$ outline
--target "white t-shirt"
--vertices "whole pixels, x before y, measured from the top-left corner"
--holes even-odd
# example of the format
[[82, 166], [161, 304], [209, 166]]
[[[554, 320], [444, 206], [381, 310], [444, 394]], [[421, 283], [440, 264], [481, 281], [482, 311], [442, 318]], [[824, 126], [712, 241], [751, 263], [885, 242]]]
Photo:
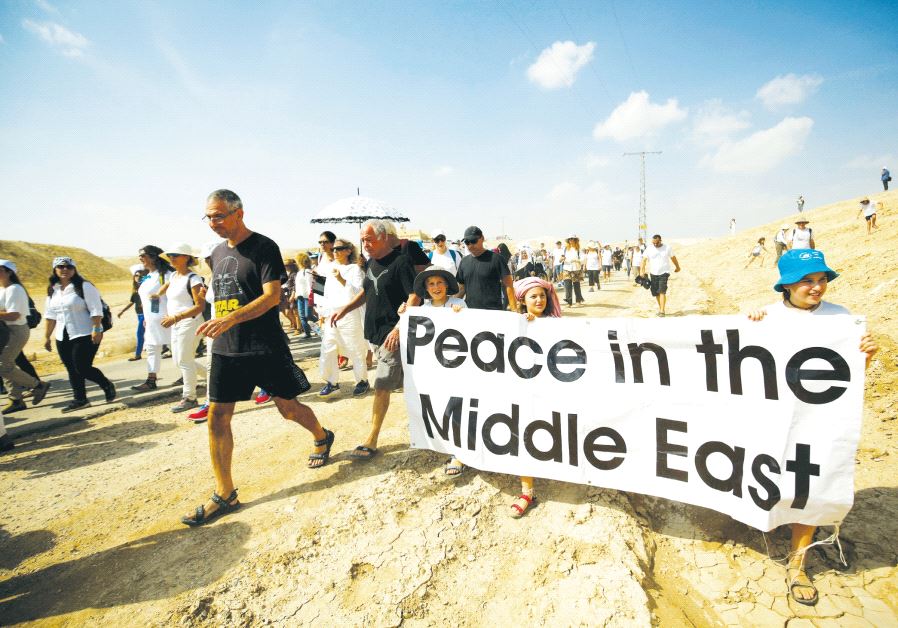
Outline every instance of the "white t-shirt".
[[[202, 278], [197, 274], [191, 271], [186, 275], [181, 275], [177, 273], [173, 273], [169, 281], [170, 285], [166, 292], [168, 313], [172, 316], [182, 313], [194, 307], [194, 302], [190, 290], [194, 287], [203, 283]], [[196, 315], [201, 316], [202, 310]]]
[[318, 306], [320, 316], [332, 314], [339, 308], [347, 304], [361, 291], [364, 276], [360, 267], [356, 263], [343, 265], [332, 263], [330, 268], [339, 270], [341, 276], [345, 281], [345, 285], [340, 283], [338, 279], [331, 274], [327, 275], [324, 291], [324, 299], [326, 306]]
[[865, 204], [861, 204], [860, 206], [863, 211], [865, 217], [869, 217], [876, 214], [876, 207], [874, 203], [870, 202]]
[[45, 319], [56, 321], [55, 332], [55, 340], [63, 341], [64, 331], [68, 333], [69, 339], [73, 339], [91, 334], [93, 325], [92, 317], [103, 316], [101, 296], [95, 286], [87, 281], [82, 284], [84, 298], [79, 297], [75, 290], [74, 285], [69, 283], [63, 291], [59, 283], [54, 284], [52, 295], [47, 297], [44, 314]]
[[772, 317], [793, 316], [822, 315], [828, 315], [849, 314], [851, 313], [846, 307], [826, 301], [821, 302], [819, 306], [812, 310], [808, 310], [792, 307], [787, 305], [783, 299], [764, 308], [768, 316]]
[[810, 242], [812, 236], [812, 232], [811, 228], [805, 229], [794, 228], [791, 235], [792, 249], [811, 249]]
[[781, 229], [777, 233], [775, 237], [774, 241], [781, 244], [787, 244], [787, 238], [786, 231]]
[[653, 246], [648, 246], [644, 252], [644, 256], [649, 261], [647, 266], [649, 274], [658, 275], [669, 273], [673, 270], [671, 259], [674, 255], [673, 251], [669, 245], [663, 244], [659, 247]]
[[600, 266], [599, 255], [595, 250], [590, 250], [586, 255], [586, 270], [599, 270]]
[[10, 326], [26, 325], [26, 317], [29, 312], [28, 299], [26, 290], [19, 284], [11, 284], [5, 288], [0, 288], [0, 309], [8, 313], [15, 312], [20, 316], [15, 320], [6, 320], [5, 323]]
[[[463, 308], [467, 308], [466, 304], [464, 300], [457, 297], [451, 296], [447, 298], [447, 300], [442, 307], [449, 308], [457, 305]], [[435, 307], [430, 299], [424, 299], [423, 303], [423, 307]]]
[[632, 259], [633, 258], [632, 264], [634, 268], [639, 269], [641, 266], [643, 258], [642, 252], [638, 248], [633, 251]]
[[557, 265], [561, 263], [560, 260], [561, 257], [564, 256], [564, 248], [557, 248], [552, 251], [551, 256], [552, 256], [553, 264], [557, 266]]
[[[564, 251], [564, 259], [563, 270], [570, 272], [576, 270], [583, 270], [583, 264], [585, 260], [585, 256], [578, 249], [570, 247]], [[577, 266], [576, 262], [579, 262], [579, 268], [574, 268]]]
[[602, 265], [607, 266], [612, 266], [612, 258], [613, 254], [611, 250], [607, 249], [602, 249]]
[[458, 262], [461, 262], [462, 254], [447, 248], [446, 253], [441, 253], [435, 249], [431, 252], [431, 263], [441, 268], [445, 269], [454, 275], [458, 272]]

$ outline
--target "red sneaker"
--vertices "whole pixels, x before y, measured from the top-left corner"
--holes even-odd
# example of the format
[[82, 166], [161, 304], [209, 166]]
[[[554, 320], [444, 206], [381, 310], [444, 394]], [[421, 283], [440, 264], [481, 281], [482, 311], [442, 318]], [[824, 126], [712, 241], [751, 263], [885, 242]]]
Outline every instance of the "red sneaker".
[[206, 420], [208, 415], [209, 409], [208, 404], [203, 404], [194, 412], [187, 415], [188, 420], [196, 422], [202, 422]]
[[255, 404], [263, 404], [271, 400], [271, 395], [264, 391], [262, 391], [255, 397]]

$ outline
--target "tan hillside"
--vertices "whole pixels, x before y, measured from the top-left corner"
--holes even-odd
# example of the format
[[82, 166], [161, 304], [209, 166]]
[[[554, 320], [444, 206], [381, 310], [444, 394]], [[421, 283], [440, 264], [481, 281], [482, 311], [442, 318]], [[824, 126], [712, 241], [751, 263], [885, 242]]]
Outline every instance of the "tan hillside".
[[54, 257], [64, 255], [71, 257], [75, 260], [80, 274], [96, 283], [128, 279], [128, 273], [117, 266], [81, 248], [61, 245], [0, 240], [0, 258], [13, 260], [17, 265], [19, 278], [28, 286], [44, 285], [51, 272], [51, 265]]

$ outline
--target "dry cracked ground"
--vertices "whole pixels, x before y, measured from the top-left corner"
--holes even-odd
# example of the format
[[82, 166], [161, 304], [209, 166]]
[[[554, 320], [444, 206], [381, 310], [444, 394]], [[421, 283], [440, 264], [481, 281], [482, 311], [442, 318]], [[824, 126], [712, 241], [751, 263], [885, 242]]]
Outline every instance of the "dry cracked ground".
[[[206, 497], [211, 487], [204, 426], [188, 425], [161, 406], [128, 410], [23, 439], [13, 453], [0, 458], [0, 620], [3, 624], [94, 625], [208, 625], [485, 626], [507, 625], [670, 626], [898, 626], [898, 462], [894, 448], [894, 331], [886, 304], [869, 316], [879, 327], [882, 350], [870, 372], [861, 446], [858, 454], [856, 503], [840, 531], [847, 568], [832, 547], [811, 551], [810, 566], [822, 598], [813, 609], [787, 599], [782, 559], [788, 548], [788, 530], [763, 534], [714, 512], [655, 498], [537, 479], [540, 502], [523, 520], [510, 520], [506, 511], [518, 485], [515, 477], [469, 471], [453, 482], [442, 474], [442, 456], [409, 448], [402, 397], [395, 394], [378, 456], [369, 463], [350, 462], [348, 453], [366, 433], [370, 399], [352, 399], [344, 392], [334, 400], [305, 399], [337, 436], [334, 460], [318, 472], [304, 468], [311, 440], [300, 429], [279, 419], [273, 407], [242, 404], [235, 419], [235, 472], [244, 506], [240, 511], [200, 530], [184, 528], [177, 519]], [[742, 305], [769, 302], [772, 269], [746, 270], [744, 278], [763, 287], [735, 302], [732, 288], [699, 263], [717, 243], [686, 248], [679, 256], [686, 270], [672, 282], [672, 313], [735, 313]], [[620, 275], [588, 297], [589, 306], [570, 312], [574, 316], [651, 316], [654, 308], [647, 294]]]

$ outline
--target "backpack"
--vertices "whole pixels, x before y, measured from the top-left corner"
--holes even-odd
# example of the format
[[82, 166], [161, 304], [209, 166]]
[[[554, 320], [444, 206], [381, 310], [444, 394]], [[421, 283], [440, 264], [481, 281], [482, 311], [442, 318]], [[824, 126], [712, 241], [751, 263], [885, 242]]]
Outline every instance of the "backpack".
[[28, 299], [29, 312], [26, 318], [26, 322], [30, 330], [31, 329], [35, 329], [39, 324], [42, 319], [41, 313], [37, 310], [34, 302], [29, 294]]
[[[459, 262], [459, 253], [453, 249], [448, 249], [451, 258], [455, 264], [457, 269]], [[429, 251], [427, 254], [428, 258], [432, 261], [432, 258], [435, 251]]]
[[102, 312], [101, 325], [104, 332], [105, 332], [112, 328], [113, 324], [113, 320], [111, 311], [108, 305], [105, 301], [101, 299], [102, 308]]

